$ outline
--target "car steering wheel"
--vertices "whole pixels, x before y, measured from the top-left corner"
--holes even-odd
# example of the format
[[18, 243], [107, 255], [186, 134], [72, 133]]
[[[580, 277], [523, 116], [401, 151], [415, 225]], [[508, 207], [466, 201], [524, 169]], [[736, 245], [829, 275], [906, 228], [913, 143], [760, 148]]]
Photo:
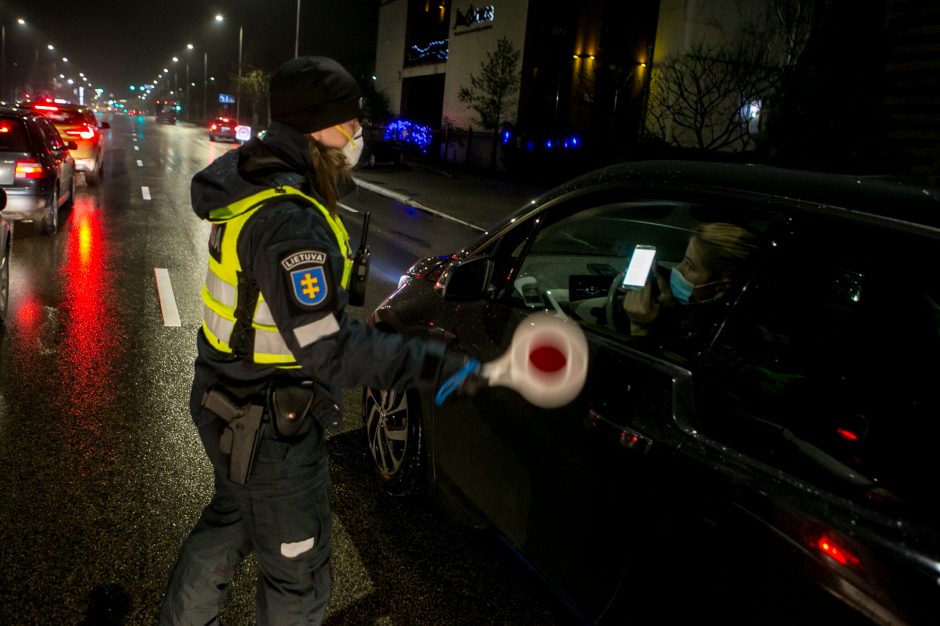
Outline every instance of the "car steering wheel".
[[620, 286], [624, 278], [625, 272], [620, 272], [614, 279], [608, 290], [605, 306], [605, 317], [607, 326], [615, 330], [616, 328], [614, 321], [615, 305], [617, 299], [617, 295], [620, 293]]

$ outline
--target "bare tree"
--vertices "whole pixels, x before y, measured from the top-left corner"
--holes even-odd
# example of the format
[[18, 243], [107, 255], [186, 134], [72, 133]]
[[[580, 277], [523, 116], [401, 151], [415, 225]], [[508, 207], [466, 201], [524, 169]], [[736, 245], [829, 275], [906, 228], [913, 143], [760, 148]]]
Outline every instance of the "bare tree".
[[743, 150], [749, 146], [755, 130], [751, 122], [756, 107], [772, 97], [777, 69], [769, 60], [766, 48], [753, 45], [743, 37], [735, 46], [701, 43], [693, 47], [689, 52], [662, 64], [655, 70], [651, 80], [646, 132], [676, 146], [693, 145], [700, 150], [713, 151], [732, 149]]
[[487, 53], [487, 59], [481, 62], [480, 75], [470, 74], [470, 87], [461, 85], [458, 94], [458, 99], [469, 106], [478, 116], [477, 121], [486, 129], [493, 129], [493, 142], [491, 160], [491, 166], [495, 166], [499, 126], [502, 120], [503, 112], [512, 104], [520, 86], [520, 76], [518, 68], [520, 53], [506, 37], [498, 39], [496, 51]]

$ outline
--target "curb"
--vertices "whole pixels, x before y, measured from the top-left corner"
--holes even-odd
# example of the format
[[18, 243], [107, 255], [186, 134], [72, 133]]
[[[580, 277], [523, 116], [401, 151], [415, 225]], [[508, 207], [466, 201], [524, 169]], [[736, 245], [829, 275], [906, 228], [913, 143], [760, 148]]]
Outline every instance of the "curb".
[[362, 188], [395, 200], [403, 204], [445, 219], [456, 222], [481, 232], [486, 232], [486, 229], [474, 224], [465, 221], [429, 207], [417, 201], [413, 200], [410, 196], [387, 189], [383, 186], [353, 177], [354, 182]]

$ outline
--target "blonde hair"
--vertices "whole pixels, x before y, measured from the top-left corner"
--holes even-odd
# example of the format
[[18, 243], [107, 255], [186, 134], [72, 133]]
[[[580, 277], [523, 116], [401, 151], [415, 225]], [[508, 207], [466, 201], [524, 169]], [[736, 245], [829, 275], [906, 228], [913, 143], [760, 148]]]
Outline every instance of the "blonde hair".
[[314, 170], [316, 190], [326, 202], [326, 208], [335, 216], [340, 190], [351, 183], [351, 175], [345, 157], [340, 149], [326, 146], [312, 137], [308, 137], [311, 160]]
[[712, 280], [731, 279], [741, 270], [745, 262], [757, 249], [757, 238], [751, 233], [739, 226], [728, 223], [715, 222], [701, 224], [696, 228], [693, 236], [698, 244], [697, 248], [699, 252], [702, 265], [709, 273]]

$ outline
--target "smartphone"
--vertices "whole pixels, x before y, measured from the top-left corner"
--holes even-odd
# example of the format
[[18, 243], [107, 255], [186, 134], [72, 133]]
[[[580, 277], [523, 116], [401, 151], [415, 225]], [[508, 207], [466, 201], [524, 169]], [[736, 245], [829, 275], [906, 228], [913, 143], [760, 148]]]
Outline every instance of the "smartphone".
[[637, 245], [631, 258], [620, 287], [627, 289], [642, 289], [649, 279], [655, 258], [656, 250], [655, 246], [641, 245]]

